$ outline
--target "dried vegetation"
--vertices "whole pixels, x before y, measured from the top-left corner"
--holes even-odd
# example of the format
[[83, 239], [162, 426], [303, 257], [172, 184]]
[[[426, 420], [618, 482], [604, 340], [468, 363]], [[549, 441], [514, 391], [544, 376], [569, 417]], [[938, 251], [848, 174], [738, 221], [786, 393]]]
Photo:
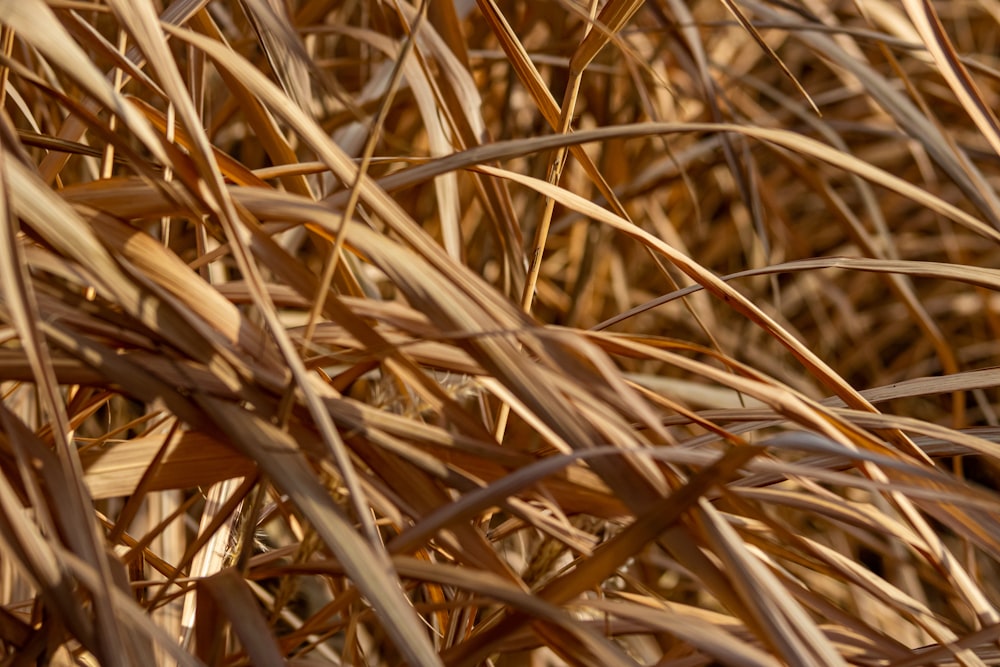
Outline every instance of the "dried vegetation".
[[893, 665], [996, 665], [1000, 656], [1000, 427], [997, 423], [1000, 321], [1000, 130], [1000, 10], [995, 2], [678, 0], [420, 1], [0, 0], [0, 664], [207, 665]]

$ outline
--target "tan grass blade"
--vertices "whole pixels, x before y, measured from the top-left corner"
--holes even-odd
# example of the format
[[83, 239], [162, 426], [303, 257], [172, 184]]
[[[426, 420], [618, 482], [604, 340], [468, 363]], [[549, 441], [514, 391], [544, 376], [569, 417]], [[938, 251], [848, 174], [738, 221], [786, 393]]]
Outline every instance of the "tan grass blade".
[[[15, 559], [33, 584], [44, 587], [51, 596], [53, 606], [59, 610], [63, 622], [89, 644], [96, 644], [92, 627], [79, 612], [79, 603], [72, 585], [62, 570], [62, 566], [52, 553], [51, 547], [40, 529], [39, 523], [54, 532], [56, 526], [43, 498], [40, 485], [32, 476], [24, 477], [28, 495], [37, 511], [37, 516], [33, 521], [26, 513], [22, 498], [5, 474], [0, 477], [0, 519], [3, 523], [3, 529], [0, 534], [5, 546], [5, 552]], [[20, 469], [27, 469], [26, 460], [29, 450], [27, 437], [22, 445], [20, 430], [28, 430], [4, 406], [0, 405], [0, 423], [22, 461]], [[49, 469], [54, 473], [58, 467], [53, 454], [43, 446], [40, 451], [46, 456]]]
[[[427, 48], [446, 75], [437, 79], [444, 107], [461, 109], [461, 113], [452, 113], [451, 118], [458, 148], [464, 149], [493, 141], [483, 117], [483, 101], [475, 83], [474, 74], [471, 70], [461, 25], [453, 5], [431, 2], [428, 7], [428, 15], [435, 30], [423, 32], [417, 37], [426, 39]], [[476, 176], [476, 185], [488, 202], [486, 213], [493, 220], [497, 230], [497, 237], [504, 250], [504, 270], [511, 294], [523, 291], [524, 269], [523, 239], [510, 196], [502, 184], [492, 179], [484, 179]], [[407, 12], [407, 4], [400, 7]]]
[[[836, 552], [816, 544], [814, 548], [828, 558], [844, 571], [876, 590], [887, 600], [892, 600], [897, 609], [909, 607], [907, 611], [918, 617], [921, 624], [935, 639], [943, 644], [949, 645], [957, 639], [955, 635], [935, 618], [933, 613], [916, 600], [909, 599], [896, 589], [889, 586], [880, 578], [871, 576], [871, 574]], [[964, 650], [958, 650], [955, 654], [962, 664], [977, 665], [986, 665], [972, 651]]]
[[[343, 171], [350, 175], [354, 170], [321, 133], [295, 109], [283, 102], [270, 83], [262, 79], [258, 73], [232, 58], [230, 54], [218, 50], [216, 44], [192, 34], [177, 32], [178, 36], [197, 45], [210, 54], [220, 58], [220, 62], [241, 72], [244, 80], [260, 92], [264, 98], [275, 102], [283, 115], [298, 128], [320, 153], [321, 157], [336, 171]], [[360, 182], [362, 198], [375, 210], [385, 217], [390, 224], [422, 253], [439, 266], [446, 266], [436, 246], [430, 245], [413, 230], [413, 225], [391, 200], [387, 200], [363, 178]], [[549, 418], [573, 435], [571, 441], [586, 442], [589, 438], [580, 434], [579, 429], [564, 416], [552, 411], [540, 400], [531, 407], [549, 414]], [[459, 322], [468, 319], [470, 313], [458, 309], [453, 301], [440, 304], [447, 306]], [[537, 387], [522, 376], [515, 382], [529, 394], [537, 396]], [[506, 375], [516, 366], [517, 362], [504, 362], [492, 369]], [[481, 285], [468, 282], [465, 289], [475, 290], [477, 298], [485, 298]], [[501, 351], [492, 341], [485, 340], [481, 343], [488, 349]], [[373, 255], [379, 247], [375, 242], [366, 251]], [[504, 358], [511, 359], [514, 352], [505, 350], [502, 354]], [[482, 329], [482, 325], [476, 325], [473, 330]], [[491, 323], [486, 328], [491, 330], [495, 326]], [[383, 269], [390, 268], [389, 264], [384, 264]], [[362, 233], [360, 226], [355, 233]]]
[[678, 604], [664, 604], [654, 598], [642, 598], [625, 592], [621, 597], [630, 598], [639, 598], [637, 602], [608, 599], [594, 600], [588, 603], [598, 610], [614, 617], [630, 619], [656, 630], [676, 636], [722, 663], [764, 667], [775, 667], [781, 663], [773, 656], [725, 631], [721, 626], [730, 621], [730, 617], [710, 618], [701, 609], [688, 609]]
[[253, 291], [255, 304], [261, 311], [298, 386], [304, 393], [307, 405], [320, 428], [320, 432], [343, 474], [359, 519], [372, 543], [378, 544], [377, 532], [367, 512], [367, 504], [344, 444], [314, 392], [308, 388], [307, 373], [295, 348], [281, 324], [265, 290], [260, 270], [246, 245], [249, 234], [243, 227], [226, 189], [217, 164], [213, 159], [211, 146], [202, 130], [195, 109], [172, 59], [156, 16], [149, 5], [133, 5], [115, 1], [112, 6], [126, 25], [159, 77], [164, 88], [177, 108], [181, 122], [191, 134], [196, 150], [191, 153], [196, 161], [201, 179], [196, 186], [205, 199], [205, 203], [222, 226], [241, 272]]
[[[537, 107], [552, 128], [559, 128], [561, 110], [529, 56], [501, 11], [492, 0], [477, 0], [477, 5], [489, 24], [495, 32], [519, 79], [528, 90]], [[570, 150], [573, 156], [582, 166], [591, 180], [619, 215], [625, 215], [625, 211], [614, 192], [608, 185], [591, 158], [581, 149], [571, 146]], [[614, 1], [608, 4], [615, 4], [620, 8], [627, 3]]]
[[[227, 569], [201, 581], [198, 586], [211, 596], [218, 608], [230, 622], [236, 634], [246, 650], [248, 658], [253, 664], [282, 665], [287, 664], [266, 620], [261, 613], [256, 600], [245, 580], [234, 569]], [[211, 609], [211, 605], [207, 605], [207, 611]]]
[[206, 397], [197, 399], [216, 416], [219, 424], [245, 454], [255, 460], [296, 503], [357, 585], [371, 601], [375, 613], [383, 621], [386, 632], [392, 636], [398, 649], [413, 665], [439, 665], [441, 661], [428, 640], [425, 631], [402, 596], [393, 569], [382, 565], [383, 561], [342, 514], [342, 510], [333, 503], [328, 493], [312, 475], [301, 452], [288, 434], [231, 404]]
[[0, 10], [4, 17], [4, 23], [16, 30], [21, 37], [31, 40], [34, 46], [50, 60], [70, 75], [78, 79], [82, 87], [95, 97], [97, 101], [117, 114], [154, 155], [161, 161], [165, 159], [159, 142], [146, 124], [142, 122], [134, 111], [130, 110], [121, 97], [90, 63], [89, 58], [58, 22], [49, 7], [39, 0], [24, 2], [9, 0], [0, 4]]
[[246, 15], [277, 78], [286, 94], [305, 111], [313, 114], [309, 63], [313, 62], [304, 45], [290, 23], [286, 8], [282, 3], [271, 0], [240, 0]]
[[[937, 127], [930, 121], [906, 98], [898, 93], [888, 81], [872, 68], [866, 66], [847, 53], [826, 35], [804, 31], [797, 34], [798, 38], [856, 77], [875, 101], [887, 111], [906, 132], [908, 136], [921, 142], [929, 155], [948, 175], [975, 205], [992, 226], [1000, 228], [1000, 201], [986, 184], [983, 175], [963, 153], [957, 151], [952, 142], [945, 138]], [[748, 0], [742, 4], [752, 8], [755, 13], [763, 17], [779, 20], [784, 18], [770, 7]]]
[[723, 3], [745, 31], [752, 37], [754, 41], [780, 69], [785, 76], [794, 84], [797, 89], [808, 102], [815, 113], [821, 115], [820, 111], [811, 97], [799, 81], [792, 73], [774, 50], [770, 47], [751, 22], [743, 13], [737, 4], [731, 0], [723, 0]]
[[[178, 0], [169, 5], [163, 12], [162, 19], [167, 22], [182, 23], [201, 8], [205, 0]], [[66, 163], [66, 155], [49, 155], [42, 161], [39, 170], [45, 182], [52, 182]], [[88, 126], [77, 116], [70, 116], [60, 128], [59, 133], [60, 138], [76, 141], [82, 138]], [[126, 54], [126, 60], [134, 64], [141, 62], [141, 56], [138, 50], [133, 47]], [[84, 101], [85, 108], [92, 113], [99, 111], [100, 106], [92, 101]], [[114, 80], [118, 75], [117, 70], [107, 75], [107, 79]], [[126, 65], [124, 69], [130, 72], [135, 71], [135, 67]], [[118, 59], [117, 48], [115, 51], [114, 60]], [[143, 80], [149, 80], [144, 74], [140, 74]], [[152, 150], [155, 156], [157, 152], [153, 146]]]
[[[620, 533], [600, 546], [590, 558], [582, 559], [573, 569], [550, 582], [539, 591], [540, 598], [558, 604], [567, 602], [606, 576], [656, 538], [682, 517], [713, 485], [724, 480], [761, 451], [751, 447], [738, 447], [731, 450], [689, 480], [687, 484], [670, 496], [662, 499]], [[492, 649], [494, 643], [515, 630], [526, 619], [516, 614], [510, 615], [469, 641], [445, 653], [446, 659], [453, 660], [458, 664], [473, 664]]]
[[[211, 625], [214, 631], [208, 634], [212, 639], [211, 648], [217, 648], [216, 640], [225, 635], [228, 627], [226, 621], [216, 617], [216, 610], [226, 606], [225, 602], [205, 602], [205, 590], [200, 583], [224, 572], [231, 557], [232, 546], [238, 538], [235, 534], [237, 517], [241, 513], [246, 489], [241, 487], [242, 479], [226, 479], [209, 487], [205, 494], [205, 508], [199, 519], [197, 549], [191, 544], [181, 559], [187, 565], [190, 556], [190, 577], [200, 582], [193, 595], [190, 591], [184, 596], [179, 618], [180, 634], [179, 644], [189, 651], [194, 638], [196, 651], [206, 656], [210, 655], [205, 644], [205, 625]], [[205, 621], [207, 615], [212, 621]]]
[[621, 31], [638, 10], [643, 6], [642, 0], [610, 0], [600, 11], [581, 43], [575, 50], [570, 62], [570, 74], [577, 74], [582, 73], [606, 44]]
[[1000, 121], [961, 61], [933, 5], [925, 0], [907, 0], [904, 5], [908, 14], [922, 38], [923, 43], [933, 56], [939, 70], [983, 136], [989, 143], [995, 152], [1000, 153]]
[[[117, 613], [112, 605], [109, 590], [113, 585], [112, 572], [104, 555], [101, 541], [94, 521], [85, 510], [92, 503], [83, 484], [82, 469], [76, 448], [72, 445], [72, 433], [53, 369], [49, 360], [48, 348], [36, 323], [41, 320], [26, 266], [22, 261], [10, 193], [12, 185], [4, 156], [0, 154], [0, 275], [3, 279], [4, 319], [12, 323], [18, 334], [19, 341], [32, 367], [32, 373], [39, 388], [45, 416], [51, 423], [56, 452], [73, 508], [66, 508], [65, 515], [77, 514], [74, 519], [63, 526], [68, 541], [96, 570], [100, 578], [100, 586], [94, 591], [96, 616], [98, 620], [97, 644], [90, 647], [111, 664], [123, 664], [121, 656], [132, 650], [140, 650], [137, 645], [130, 647], [113, 620]], [[16, 171], [24, 168], [17, 162]]]
[[[406, 15], [407, 3], [400, 3], [399, 7], [404, 10], [404, 20], [411, 37], [408, 43], [415, 45], [415, 61], [420, 64], [421, 78], [410, 76], [410, 84], [422, 113], [429, 140], [431, 155], [437, 157], [449, 154], [453, 151], [455, 128], [455, 121], [448, 107], [440, 103], [441, 93], [435, 79], [430, 73], [421, 44], [432, 41], [433, 37], [423, 38], [433, 33], [426, 21], [426, 14], [430, 3], [425, 1], [418, 5], [416, 14]], [[457, 179], [451, 176], [434, 180], [444, 247], [450, 256], [459, 261], [463, 259], [464, 251], [460, 220], [460, 208]], [[399, 56], [407, 59], [406, 49]]]
[[711, 505], [703, 501], [699, 505], [700, 512], [699, 521], [706, 532], [706, 541], [716, 547], [713, 551], [722, 559], [727, 572], [731, 573], [733, 585], [746, 602], [754, 611], [753, 620], [762, 626], [764, 637], [777, 653], [787, 662], [804, 665], [847, 665], [846, 661], [833, 648], [803, 608], [790, 597], [782, 594], [784, 589], [763, 563], [754, 556], [721, 514]]
[[[432, 150], [440, 151], [444, 149], [445, 138], [442, 125], [439, 121], [432, 96], [428, 94], [427, 86], [420, 85], [420, 76], [426, 73], [411, 57], [416, 40], [413, 30], [421, 27], [426, 14], [425, 2], [416, 17], [415, 24], [409, 28], [410, 34], [404, 42], [398, 54], [387, 85], [387, 93], [380, 103], [379, 110], [370, 127], [363, 149], [356, 177], [349, 184], [349, 194], [314, 301], [306, 328], [304, 343], [308, 345], [325, 301], [323, 295], [329, 291], [330, 285], [343, 253], [347, 223], [355, 216], [360, 195], [359, 184], [367, 175], [376, 146], [381, 137], [390, 108], [403, 79], [404, 72], [409, 70], [409, 80], [424, 116], [431, 138]], [[454, 176], [446, 179], [435, 179], [435, 185], [441, 207], [440, 214], [444, 246], [456, 260], [461, 260], [460, 233], [457, 214], [458, 202], [456, 197], [457, 185]]]
[[[138, 643], [139, 637], [148, 638], [156, 642], [156, 646], [162, 650], [180, 665], [188, 665], [193, 667], [200, 664], [194, 657], [179, 648], [173, 638], [169, 636], [149, 618], [146, 614], [134, 601], [128, 593], [117, 588], [110, 588], [108, 594], [114, 598], [115, 609], [120, 613], [119, 620], [131, 632], [127, 633], [133, 638], [133, 643]], [[56, 554], [60, 562], [65, 563], [72, 574], [80, 580], [84, 586], [93, 589], [99, 584], [99, 580], [90, 564], [82, 561], [74, 554], [66, 551], [57, 551]], [[151, 664], [156, 660], [150, 651], [121, 657], [128, 659], [133, 658]]]
[[[832, 268], [950, 280], [991, 289], [1000, 288], [1000, 270], [983, 267], [975, 267], [937, 262], [919, 262], [913, 261], [839, 257], [827, 257], [793, 261], [745, 271], [722, 277], [727, 282], [757, 275], [765, 275], [801, 271], [811, 271]], [[593, 327], [594, 330], [602, 330], [636, 315], [702, 289], [702, 286], [692, 286], [662, 296], [633, 308]]]
[[[527, 313], [531, 313], [555, 207], [555, 199], [546, 198], [542, 216], [535, 228], [534, 240], [529, 248], [528, 263], [528, 270], [520, 301], [522, 309]], [[571, 59], [569, 76], [559, 114], [559, 122], [555, 128], [557, 133], [564, 135], [570, 131], [576, 108], [577, 100], [585, 66], [579, 67]], [[566, 161], [566, 148], [560, 148], [554, 154], [549, 164], [547, 181], [554, 186], [558, 186], [562, 177]], [[494, 431], [498, 440], [503, 443], [509, 414], [510, 406], [504, 403], [498, 414]], [[603, 11], [621, 12], [619, 0], [611, 0]], [[588, 18], [592, 21], [597, 9], [597, 2], [589, 2]], [[578, 49], [578, 52], [586, 47], [588, 38], [593, 31], [589, 31]], [[633, 2], [634, 7], [639, 7], [639, 2]]]
[[[691, 132], [734, 132], [764, 141], [823, 161], [898, 192], [964, 225], [985, 237], [1000, 240], [1000, 233], [981, 221], [906, 181], [896, 177], [852, 155], [844, 153], [803, 135], [778, 129], [726, 124], [678, 123], [649, 123], [574, 132], [573, 135], [542, 137], [504, 142], [469, 150], [424, 166], [415, 167], [396, 176], [384, 179], [385, 186], [392, 189], [418, 183], [446, 170], [473, 167], [484, 161], [523, 155], [527, 153], [555, 149], [568, 144], [624, 138]], [[484, 166], [482, 170], [488, 172], [489, 168]]]
[[147, 491], [208, 486], [223, 479], [254, 474], [255, 468], [253, 462], [238, 455], [228, 446], [202, 433], [188, 431], [172, 441], [148, 480], [143, 479], [148, 473], [150, 466], [167, 444], [163, 436], [150, 436], [110, 445], [81, 454], [85, 482], [92, 497], [98, 499], [126, 496], [134, 494], [141, 479]]
[[855, 405], [860, 398], [861, 404], [866, 404], [857, 392], [843, 381], [830, 367], [803, 346], [744, 297], [699, 265], [657, 239], [575, 194], [556, 188], [538, 180], [512, 173], [480, 167], [484, 171], [527, 185], [559, 201], [569, 207], [584, 212], [593, 219], [610, 225], [629, 236], [638, 239], [667, 258], [676, 266], [717, 296], [738, 309], [773, 334], [787, 346], [805, 366], [815, 372], [822, 381], [850, 404]]
[[[218, 73], [231, 93], [239, 100], [241, 109], [255, 136], [275, 164], [297, 164], [297, 155], [277, 126], [274, 118], [253, 94], [248, 92], [236, 77], [231, 77], [227, 71], [223, 70]], [[218, 43], [225, 44], [226, 40], [207, 12], [201, 11], [194, 16], [191, 23], [193, 27]], [[313, 198], [312, 191], [306, 179], [301, 176], [289, 176], [281, 178], [282, 184], [292, 192]], [[220, 160], [220, 168], [224, 168], [224, 162]]]

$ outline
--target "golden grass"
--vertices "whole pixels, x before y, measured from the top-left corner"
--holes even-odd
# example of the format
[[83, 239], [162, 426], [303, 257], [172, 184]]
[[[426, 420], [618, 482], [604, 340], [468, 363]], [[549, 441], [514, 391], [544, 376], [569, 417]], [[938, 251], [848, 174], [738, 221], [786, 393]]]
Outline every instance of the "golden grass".
[[1000, 664], [1000, 427], [999, 420], [1000, 242], [1000, 68], [996, 60], [1000, 13], [988, 2], [812, 3], [703, 2], [473, 3], [193, 2], [0, 0], [0, 664], [219, 665], [968, 665]]

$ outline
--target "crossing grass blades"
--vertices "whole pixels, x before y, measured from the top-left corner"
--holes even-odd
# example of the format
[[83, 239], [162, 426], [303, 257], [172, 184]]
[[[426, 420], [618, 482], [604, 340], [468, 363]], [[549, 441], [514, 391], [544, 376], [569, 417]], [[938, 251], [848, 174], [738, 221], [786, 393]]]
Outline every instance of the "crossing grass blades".
[[545, 2], [0, 0], [0, 664], [105, 665], [839, 665], [1000, 665], [1000, 423], [1000, 200], [999, 15], [990, 3], [563, 0]]

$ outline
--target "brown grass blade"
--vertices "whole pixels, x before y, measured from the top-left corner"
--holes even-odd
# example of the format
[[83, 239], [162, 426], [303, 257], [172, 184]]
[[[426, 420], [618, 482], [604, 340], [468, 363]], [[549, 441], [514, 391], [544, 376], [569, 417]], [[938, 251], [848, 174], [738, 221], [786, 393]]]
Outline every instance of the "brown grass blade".
[[[682, 605], [662, 605], [654, 599], [643, 598], [636, 602], [607, 599], [590, 601], [594, 608], [611, 616], [633, 620], [650, 628], [678, 637], [723, 664], [737, 664], [750, 666], [771, 667], [781, 664], [772, 656], [754, 645], [741, 640], [719, 627], [731, 619], [727, 617], [709, 619], [701, 610], [687, 609]], [[625, 598], [639, 597], [624, 593]]]
[[701, 502], [698, 521], [706, 532], [706, 541], [716, 547], [715, 551], [723, 560], [725, 570], [732, 574], [733, 587], [753, 611], [753, 620], [762, 626], [763, 637], [785, 661], [805, 665], [830, 665], [846, 663], [803, 609], [792, 598], [776, 593], [784, 589], [761, 561], [751, 554], [735, 531], [711, 505]]
[[[100, 585], [95, 591], [95, 608], [98, 621], [97, 644], [91, 648], [111, 664], [124, 664], [119, 656], [128, 652], [128, 645], [113, 620], [117, 612], [110, 602], [109, 589], [113, 586], [112, 573], [104, 557], [96, 527], [83, 510], [92, 502], [83, 484], [82, 469], [76, 449], [72, 446], [69, 421], [60, 396], [57, 381], [49, 359], [48, 348], [37, 325], [41, 318], [17, 239], [17, 225], [12, 215], [10, 191], [12, 187], [4, 157], [0, 155], [0, 275], [3, 283], [4, 319], [12, 323], [25, 354], [32, 368], [32, 373], [39, 388], [45, 413], [53, 425], [52, 433], [65, 484], [77, 515], [75, 520], [63, 526], [68, 541], [99, 573]], [[18, 162], [14, 170], [24, 169]], [[70, 508], [65, 514], [74, 513]]]
[[[466, 151], [424, 166], [415, 167], [405, 172], [407, 178], [400, 176], [385, 179], [385, 186], [390, 190], [418, 183], [447, 170], [471, 167], [483, 161], [523, 155], [530, 152], [550, 150], [569, 144], [623, 138], [692, 132], [734, 132], [764, 141], [823, 161], [898, 192], [976, 231], [983, 236], [995, 240], [1000, 239], [1000, 233], [976, 218], [957, 209], [926, 191], [888, 173], [852, 155], [844, 153], [800, 134], [774, 129], [726, 124], [674, 123], [650, 123], [575, 132], [571, 135], [543, 137], [505, 142]], [[491, 168], [483, 166], [481, 170], [488, 172]]]
[[[153, 491], [208, 486], [223, 479], [251, 475], [256, 471], [253, 462], [237, 454], [228, 446], [211, 437], [195, 432], [184, 432], [181, 437], [172, 442], [149, 478], [144, 481], [146, 490]], [[81, 454], [85, 482], [92, 498], [99, 499], [125, 496], [134, 494], [139, 483], [146, 475], [150, 465], [166, 445], [163, 436], [148, 436], [110, 445]]]
[[767, 43], [754, 26], [752, 22], [745, 16], [737, 4], [731, 0], [722, 0], [724, 5], [735, 18], [743, 29], [752, 37], [754, 41], [780, 69], [783, 74], [793, 83], [799, 92], [808, 102], [810, 106], [817, 115], [821, 115], [819, 108], [802, 85], [781, 59]]
[[[589, 558], [581, 560], [574, 569], [550, 582], [539, 591], [540, 597], [556, 604], [566, 602], [604, 578], [677, 521], [714, 485], [729, 477], [740, 467], [761, 452], [752, 447], [738, 447], [731, 450], [693, 477], [687, 484], [670, 496], [663, 499], [620, 533], [606, 542]], [[494, 643], [515, 630], [525, 619], [518, 615], [511, 615], [489, 629], [449, 652], [445, 653], [445, 658], [461, 664], [473, 664], [491, 651]]]
[[923, 43], [938, 64], [939, 70], [985, 139], [996, 152], [1000, 153], [1000, 124], [995, 113], [970, 75], [968, 70], [960, 60], [933, 5], [925, 0], [908, 0], [904, 5], [908, 14], [922, 38]]
[[382, 566], [383, 561], [346, 519], [325, 490], [311, 474], [303, 456], [288, 434], [228, 403], [206, 397], [198, 399], [217, 417], [219, 425], [224, 428], [235, 444], [251, 458], [291, 497], [364, 594], [371, 600], [373, 609], [383, 622], [386, 632], [392, 637], [397, 648], [410, 663], [417, 665], [434, 665], [441, 664], [413, 610], [402, 596], [392, 568]]
[[58, 22], [49, 7], [39, 0], [30, 0], [26, 2], [5, 1], [0, 7], [4, 16], [4, 22], [24, 38], [32, 40], [33, 45], [53, 63], [78, 80], [81, 86], [101, 104], [114, 111], [158, 159], [165, 161], [159, 142], [146, 124], [141, 121], [136, 113], [128, 108], [123, 99], [90, 63], [89, 58]]
[[[856, 77], [874, 101], [887, 111], [909, 136], [920, 142], [931, 157], [967, 195], [993, 227], [1000, 227], [1000, 202], [986, 185], [982, 174], [966, 156], [955, 148], [953, 142], [947, 140], [933, 123], [920, 113], [909, 100], [896, 92], [887, 80], [872, 68], [861, 64], [837, 45], [828, 36], [813, 32], [802, 31], [796, 37]], [[782, 16], [769, 7], [753, 2], [743, 2], [759, 15], [771, 19], [781, 19]]]
[[311, 92], [310, 73], [310, 64], [312, 60], [300, 38], [291, 25], [287, 9], [283, 4], [272, 0], [241, 0], [241, 4], [275, 76], [286, 94], [304, 110], [311, 113], [313, 96]]
[[642, 0], [611, 0], [601, 10], [593, 24], [580, 44], [576, 49], [570, 62], [570, 73], [582, 73], [593, 60], [599, 52], [615, 35], [620, 32], [634, 15], [643, 5]]
[[580, 197], [537, 180], [508, 172], [497, 171], [480, 168], [532, 187], [577, 210], [586, 211], [589, 216], [612, 226], [628, 235], [642, 240], [649, 248], [654, 248], [692, 278], [704, 285], [707, 289], [737, 308], [759, 324], [773, 333], [787, 345], [791, 351], [827, 385], [851, 405], [860, 398], [855, 390], [844, 383], [835, 372], [797, 341], [741, 295], [716, 277], [708, 273], [699, 265], [690, 261], [671, 247]]
[[[519, 79], [528, 90], [536, 106], [551, 127], [555, 129], [560, 127], [561, 110], [521, 43], [500, 10], [492, 0], [477, 0], [477, 5], [497, 36]], [[601, 193], [620, 215], [625, 213], [624, 209], [615, 194], [588, 155], [579, 148], [571, 146], [570, 150], [573, 156], [584, 168], [588, 176]], [[614, 1], [608, 4], [621, 6], [628, 3]]]
[[328, 415], [322, 407], [316, 394], [309, 388], [306, 370], [279, 320], [264, 287], [260, 270], [246, 245], [249, 234], [240, 224], [237, 212], [225, 188], [221, 174], [212, 156], [211, 146], [200, 127], [195, 110], [167, 49], [165, 35], [160, 31], [157, 18], [148, 5], [131, 6], [126, 3], [117, 3], [113, 5], [161, 78], [164, 88], [178, 107], [179, 116], [197, 144], [194, 154], [202, 180], [198, 187], [207, 189], [205, 203], [222, 225], [240, 270], [254, 294], [254, 301], [265, 319], [298, 386], [304, 393], [307, 404], [320, 427], [320, 432], [343, 474], [359, 519], [373, 544], [379, 544], [375, 527], [367, 512], [367, 504], [356, 473], [341, 439]]
[[214, 601], [217, 608], [231, 621], [233, 629], [246, 650], [248, 659], [254, 664], [281, 665], [287, 664], [266, 620], [261, 614], [257, 605], [257, 601], [242, 577], [232, 569], [226, 569], [215, 575], [202, 580], [199, 585]]

